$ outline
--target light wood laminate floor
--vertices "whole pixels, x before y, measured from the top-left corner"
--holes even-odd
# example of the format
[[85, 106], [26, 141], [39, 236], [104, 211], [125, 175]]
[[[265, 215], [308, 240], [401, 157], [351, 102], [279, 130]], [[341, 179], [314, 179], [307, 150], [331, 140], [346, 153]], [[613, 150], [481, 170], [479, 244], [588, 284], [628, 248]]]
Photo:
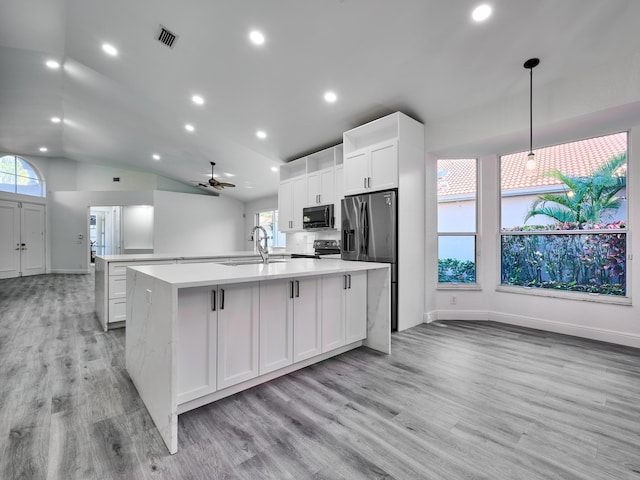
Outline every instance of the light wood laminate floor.
[[0, 479], [14, 479], [316, 479], [511, 479], [640, 479], [640, 356], [638, 350], [489, 322], [453, 322], [423, 325], [393, 336], [391, 357], [361, 348], [180, 416], [178, 455], [169, 455], [127, 374], [124, 363], [124, 330], [102, 333], [93, 312], [93, 277], [89, 275], [47, 275], [0, 281]]

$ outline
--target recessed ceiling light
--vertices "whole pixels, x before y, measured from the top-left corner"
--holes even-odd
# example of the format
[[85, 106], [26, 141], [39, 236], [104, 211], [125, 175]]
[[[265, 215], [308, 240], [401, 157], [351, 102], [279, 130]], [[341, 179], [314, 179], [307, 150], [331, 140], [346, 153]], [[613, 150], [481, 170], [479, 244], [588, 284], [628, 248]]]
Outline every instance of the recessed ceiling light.
[[193, 125], [189, 124], [185, 124], [185, 129], [190, 132], [194, 132], [195, 131], [195, 127]]
[[51, 120], [51, 122], [55, 123], [59, 123], [61, 122], [61, 118], [59, 117], [52, 117]]
[[46, 147], [41, 147], [38, 149], [42, 152], [47, 152], [48, 150], [48, 148]]
[[329, 91], [324, 94], [324, 98], [326, 102], [332, 103], [336, 101], [337, 100], [337, 96], [334, 92], [330, 91]]
[[266, 132], [260, 130], [256, 132], [256, 136], [261, 139], [265, 139], [267, 136]]
[[112, 56], [114, 56], [118, 55], [118, 51], [113, 45], [106, 43], [105, 42], [102, 46], [103, 51]]
[[261, 45], [265, 42], [265, 38], [263, 34], [260, 32], [255, 30], [250, 32], [249, 37], [252, 42], [257, 45]]
[[193, 103], [197, 104], [198, 105], [203, 105], [204, 103], [204, 98], [199, 95], [193, 95], [192, 98]]
[[45, 63], [48, 68], [52, 69], [56, 69], [60, 68], [60, 64], [57, 61], [53, 60], [49, 60]]
[[251, 189], [254, 187], [250, 185], [248, 185], [244, 188]]
[[278, 167], [271, 167], [271, 171], [274, 172], [278, 172]]
[[153, 154], [152, 157], [154, 160], [159, 160], [161, 159], [160, 155], [156, 154]]
[[472, 16], [473, 20], [477, 22], [481, 22], [487, 19], [491, 15], [492, 11], [491, 5], [486, 4], [482, 4], [473, 9]]

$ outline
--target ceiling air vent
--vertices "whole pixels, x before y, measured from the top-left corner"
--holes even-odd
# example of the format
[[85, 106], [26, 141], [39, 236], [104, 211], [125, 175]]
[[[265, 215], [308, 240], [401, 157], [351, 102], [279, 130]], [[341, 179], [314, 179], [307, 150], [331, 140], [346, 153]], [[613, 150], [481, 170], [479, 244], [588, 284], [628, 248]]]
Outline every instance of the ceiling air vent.
[[165, 28], [164, 26], [160, 25], [160, 31], [157, 37], [159, 41], [170, 48], [173, 48], [175, 43], [177, 39], [177, 35], [176, 35]]

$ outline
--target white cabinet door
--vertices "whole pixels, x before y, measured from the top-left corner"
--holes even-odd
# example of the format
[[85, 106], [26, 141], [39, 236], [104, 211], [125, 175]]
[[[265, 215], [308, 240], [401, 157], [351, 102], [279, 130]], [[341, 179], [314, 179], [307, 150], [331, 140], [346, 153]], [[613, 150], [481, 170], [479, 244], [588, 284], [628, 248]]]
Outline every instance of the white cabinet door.
[[375, 191], [391, 188], [396, 188], [398, 185], [398, 159], [397, 140], [392, 142], [373, 146], [369, 151], [369, 172], [370, 180], [367, 181], [368, 190]]
[[217, 303], [216, 307], [218, 314], [218, 331], [217, 346], [218, 350], [217, 367], [217, 385], [219, 390], [256, 377], [259, 372], [259, 361], [258, 357], [259, 347], [259, 282], [251, 282], [242, 284], [222, 285], [218, 287]]
[[319, 204], [324, 205], [329, 204], [334, 202], [335, 194], [335, 182], [334, 175], [335, 171], [334, 168], [330, 168], [318, 172], [321, 179], [320, 185], [319, 200]]
[[217, 329], [217, 312], [213, 310], [217, 287], [200, 287], [196, 288], [179, 289], [178, 293], [177, 348], [177, 374], [178, 404], [183, 403], [216, 391]]
[[282, 232], [287, 232], [293, 230], [292, 217], [292, 197], [293, 193], [292, 188], [292, 180], [281, 181], [279, 186], [278, 197], [279, 225], [279, 230]]
[[259, 373], [262, 375], [289, 365], [293, 362], [293, 322], [291, 305], [293, 301], [293, 280], [274, 280], [260, 282], [260, 352]]
[[345, 320], [346, 325], [345, 344], [365, 339], [367, 335], [367, 272], [355, 272], [347, 275], [347, 289], [344, 290], [346, 295], [345, 310]]
[[322, 180], [320, 172], [315, 172], [307, 175], [307, 206], [312, 206], [319, 205], [320, 201], [319, 199], [321, 194], [322, 186], [321, 184]]
[[319, 354], [322, 352], [321, 338], [322, 334], [318, 297], [319, 281], [317, 277], [295, 279], [294, 282], [293, 320], [294, 318], [293, 335], [294, 363]]
[[326, 275], [321, 278], [322, 332], [322, 353], [326, 352], [345, 345], [344, 299], [344, 294], [347, 283], [346, 275], [341, 274], [339, 275]]
[[292, 179], [292, 197], [291, 218], [294, 231], [303, 231], [303, 209], [306, 205], [306, 187], [307, 189], [306, 175]]
[[345, 156], [344, 161], [344, 191], [345, 195], [348, 195], [361, 193], [367, 190], [366, 184], [369, 173], [368, 171], [369, 167], [369, 158], [367, 150], [361, 150]]

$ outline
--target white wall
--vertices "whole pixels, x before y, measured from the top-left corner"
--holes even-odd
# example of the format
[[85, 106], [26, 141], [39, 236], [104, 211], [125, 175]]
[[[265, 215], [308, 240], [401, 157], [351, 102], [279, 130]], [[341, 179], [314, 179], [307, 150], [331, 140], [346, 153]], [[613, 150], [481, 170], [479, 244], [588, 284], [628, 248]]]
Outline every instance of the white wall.
[[223, 194], [218, 197], [206, 195], [196, 195], [174, 192], [154, 191], [154, 253], [167, 253], [204, 254], [243, 250], [247, 250], [245, 239], [244, 203], [231, 199]]
[[[56, 273], [87, 273], [89, 264], [89, 249], [88, 218], [90, 206], [131, 205], [151, 205], [153, 201], [153, 191], [147, 191], [112, 192], [106, 191], [92, 192], [84, 191], [50, 191], [48, 211], [50, 222], [49, 236], [50, 240], [50, 271]], [[79, 235], [85, 235], [82, 239], [78, 238]]]

